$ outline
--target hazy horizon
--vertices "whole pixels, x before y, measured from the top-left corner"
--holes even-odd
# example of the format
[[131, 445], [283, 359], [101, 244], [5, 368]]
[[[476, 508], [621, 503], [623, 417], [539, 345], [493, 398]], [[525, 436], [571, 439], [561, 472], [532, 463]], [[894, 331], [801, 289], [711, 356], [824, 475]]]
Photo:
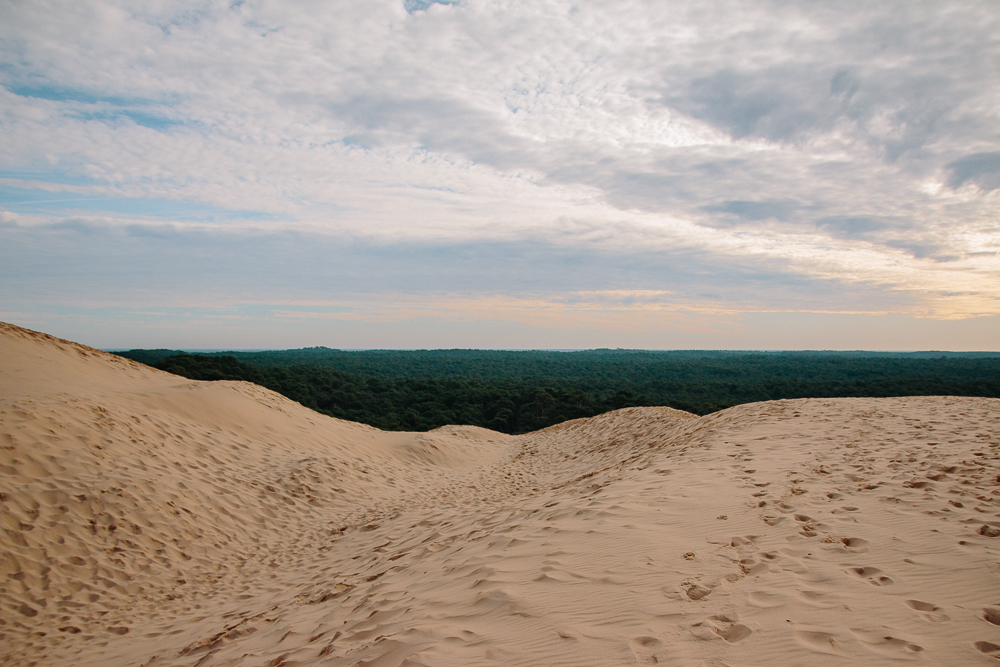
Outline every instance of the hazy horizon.
[[567, 353], [582, 352], [652, 352], [675, 353], [711, 353], [740, 354], [744, 353], [779, 354], [821, 354], [840, 355], [861, 354], [894, 355], [932, 354], [955, 355], [979, 355], [1000, 356], [1000, 351], [982, 350], [881, 350], [846, 349], [841, 350], [823, 349], [730, 349], [692, 348], [497, 348], [331, 348], [324, 346], [310, 346], [299, 348], [143, 348], [132, 347], [98, 348], [111, 353], [139, 350], [167, 350], [174, 352], [202, 354], [232, 352], [245, 353], [294, 351], [316, 349], [326, 349], [339, 352], [559, 352]]

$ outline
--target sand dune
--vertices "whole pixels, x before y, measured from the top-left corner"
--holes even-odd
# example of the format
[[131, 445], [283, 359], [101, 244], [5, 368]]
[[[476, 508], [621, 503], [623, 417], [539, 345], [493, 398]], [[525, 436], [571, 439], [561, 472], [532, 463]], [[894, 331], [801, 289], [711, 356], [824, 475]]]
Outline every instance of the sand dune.
[[864, 664], [994, 665], [1000, 653], [1000, 400], [975, 398], [811, 399], [744, 405], [701, 418], [666, 408], [628, 408], [517, 437], [456, 425], [423, 434], [387, 432], [321, 416], [258, 386], [235, 382], [193, 382], [66, 341], [0, 323], [0, 662], [12, 665], [380, 665], [827, 665]]

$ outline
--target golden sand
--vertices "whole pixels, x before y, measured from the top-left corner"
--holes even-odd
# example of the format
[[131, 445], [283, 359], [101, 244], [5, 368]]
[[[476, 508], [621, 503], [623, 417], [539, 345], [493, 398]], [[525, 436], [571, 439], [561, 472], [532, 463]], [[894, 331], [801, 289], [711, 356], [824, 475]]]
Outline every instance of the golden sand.
[[0, 663], [7, 665], [285, 666], [298, 665], [787, 665], [995, 665], [1000, 648], [1000, 399], [942, 397], [790, 400], [744, 405], [700, 418], [668, 408], [630, 408], [516, 437], [462, 425], [422, 433], [392, 433], [319, 415], [266, 389], [242, 382], [192, 382], [97, 350], [0, 323]]

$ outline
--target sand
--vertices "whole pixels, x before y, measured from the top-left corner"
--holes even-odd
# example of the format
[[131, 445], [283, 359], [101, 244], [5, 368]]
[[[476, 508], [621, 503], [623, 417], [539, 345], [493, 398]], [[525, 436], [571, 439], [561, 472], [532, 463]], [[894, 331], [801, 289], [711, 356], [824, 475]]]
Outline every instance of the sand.
[[1000, 400], [950, 397], [788, 400], [744, 405], [700, 418], [668, 408], [631, 408], [517, 437], [458, 425], [423, 434], [393, 433], [325, 417], [251, 383], [189, 381], [77, 344], [0, 323], [0, 663], [12, 665], [248, 665], [835, 665], [858, 664], [996, 665], [1000, 647]]

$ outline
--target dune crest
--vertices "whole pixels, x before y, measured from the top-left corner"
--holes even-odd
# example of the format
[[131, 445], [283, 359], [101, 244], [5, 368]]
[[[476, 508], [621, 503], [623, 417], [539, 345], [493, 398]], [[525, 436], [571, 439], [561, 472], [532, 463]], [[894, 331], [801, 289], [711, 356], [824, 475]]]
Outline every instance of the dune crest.
[[0, 322], [0, 664], [21, 665], [574, 665], [688, 665], [997, 664], [1000, 644], [1000, 400], [979, 398], [811, 399], [743, 405], [700, 418], [668, 408], [629, 408], [515, 437], [463, 425], [422, 433], [392, 433], [319, 415], [266, 389], [242, 382], [194, 382], [67, 341]]

